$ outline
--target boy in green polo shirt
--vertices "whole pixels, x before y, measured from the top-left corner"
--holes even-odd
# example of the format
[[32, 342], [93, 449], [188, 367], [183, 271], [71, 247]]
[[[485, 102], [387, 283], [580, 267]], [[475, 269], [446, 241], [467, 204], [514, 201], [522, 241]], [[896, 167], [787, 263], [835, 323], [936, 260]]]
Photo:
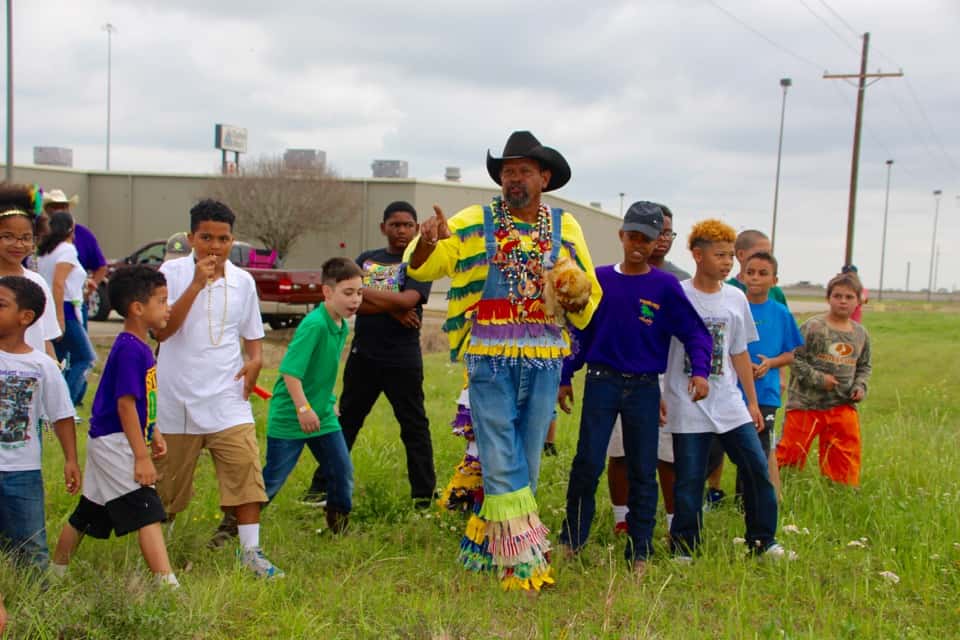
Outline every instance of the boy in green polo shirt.
[[296, 465], [304, 446], [308, 447], [315, 458], [327, 472], [328, 481], [326, 515], [327, 525], [338, 534], [346, 528], [352, 505], [353, 469], [349, 453], [335, 409], [336, 399], [333, 392], [336, 381], [339, 360], [349, 331], [346, 319], [356, 314], [362, 300], [362, 272], [354, 261], [337, 257], [324, 262], [322, 274], [322, 285], [325, 301], [303, 319], [296, 331], [279, 368], [280, 377], [275, 385], [268, 415], [266, 466], [263, 471], [268, 499], [272, 501]]

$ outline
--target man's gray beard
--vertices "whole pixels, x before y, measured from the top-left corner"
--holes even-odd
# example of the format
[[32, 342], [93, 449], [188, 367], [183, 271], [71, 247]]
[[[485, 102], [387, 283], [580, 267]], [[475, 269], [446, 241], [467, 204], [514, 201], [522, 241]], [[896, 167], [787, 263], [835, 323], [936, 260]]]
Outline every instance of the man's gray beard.
[[525, 193], [519, 197], [512, 197], [508, 195], [504, 195], [504, 200], [511, 209], [523, 209], [531, 203], [532, 199], [529, 193]]

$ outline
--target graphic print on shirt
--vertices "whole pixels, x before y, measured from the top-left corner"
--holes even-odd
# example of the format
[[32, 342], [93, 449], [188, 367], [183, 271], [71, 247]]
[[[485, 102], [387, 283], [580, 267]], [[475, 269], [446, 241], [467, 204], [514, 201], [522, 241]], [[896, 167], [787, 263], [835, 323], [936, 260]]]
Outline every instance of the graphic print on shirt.
[[32, 437], [30, 431], [30, 409], [38, 382], [37, 378], [20, 375], [15, 372], [3, 371], [4, 376], [0, 381], [0, 449], [18, 449], [24, 447]]
[[153, 436], [156, 423], [157, 409], [157, 387], [156, 364], [146, 371], [145, 383], [146, 395], [146, 422], [143, 433], [146, 445], [152, 444]]
[[817, 355], [818, 359], [831, 363], [838, 366], [846, 366], [851, 367], [856, 366], [858, 358], [854, 357], [855, 349], [855, 345], [845, 342], [833, 342], [827, 348], [825, 353], [821, 353]]
[[381, 264], [368, 259], [363, 264], [363, 286], [373, 290], [393, 292], [400, 292], [402, 288], [405, 275], [406, 263], [388, 264]]
[[[712, 338], [713, 345], [711, 354], [710, 371], [709, 375], [711, 379], [717, 379], [723, 377], [724, 373], [724, 361], [726, 326], [726, 321], [722, 319], [704, 317], [703, 320]], [[692, 365], [688, 355], [685, 352], [684, 361], [684, 371], [686, 375], [692, 375]]]
[[645, 299], [639, 299], [640, 307], [640, 313], [639, 320], [648, 326], [652, 325], [655, 318], [655, 313], [660, 309], [660, 305], [658, 303]]

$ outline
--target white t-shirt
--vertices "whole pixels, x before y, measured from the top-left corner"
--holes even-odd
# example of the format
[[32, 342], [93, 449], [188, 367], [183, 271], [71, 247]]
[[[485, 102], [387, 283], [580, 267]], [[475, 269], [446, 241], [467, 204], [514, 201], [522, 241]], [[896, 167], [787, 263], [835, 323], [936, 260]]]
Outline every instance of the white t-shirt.
[[41, 469], [41, 436], [39, 422], [40, 416], [47, 416], [52, 422], [75, 416], [75, 410], [65, 381], [56, 363], [44, 352], [33, 350], [23, 355], [0, 351], [0, 471], [28, 471]]
[[38, 257], [38, 271], [47, 282], [51, 289], [54, 285], [54, 276], [57, 264], [64, 263], [73, 265], [65, 281], [64, 290], [64, 302], [73, 302], [77, 319], [81, 317], [80, 306], [82, 305], [86, 272], [79, 261], [78, 254], [74, 245], [67, 241], [63, 241], [52, 252]]
[[687, 392], [691, 372], [683, 344], [674, 337], [671, 341], [667, 370], [664, 377], [664, 398], [667, 405], [667, 423], [663, 428], [672, 433], [700, 433], [707, 432], [724, 433], [752, 421], [737, 384], [738, 378], [730, 357], [747, 351], [747, 344], [759, 339], [747, 299], [739, 289], [723, 283], [719, 292], [708, 294], [695, 289], [691, 280], [684, 280], [681, 286], [713, 337], [713, 348], [710, 365], [709, 396], [695, 403]]
[[[234, 426], [254, 422], [251, 406], [243, 397], [243, 380], [234, 380], [244, 365], [240, 339], [255, 340], [265, 337], [254, 280], [248, 273], [227, 262], [225, 266], [225, 277], [207, 286], [197, 295], [181, 327], [160, 345], [157, 366], [157, 426], [163, 434], [204, 434], [215, 433]], [[171, 307], [186, 290], [193, 279], [195, 266], [193, 255], [165, 262], [160, 269], [167, 279], [168, 297]]]
[[50, 289], [45, 280], [40, 274], [29, 269], [24, 269], [23, 276], [39, 285], [44, 293], [46, 304], [43, 314], [26, 330], [25, 337], [26, 343], [41, 353], [45, 353], [45, 341], [51, 341], [61, 337], [61, 332], [56, 315], [55, 302]]

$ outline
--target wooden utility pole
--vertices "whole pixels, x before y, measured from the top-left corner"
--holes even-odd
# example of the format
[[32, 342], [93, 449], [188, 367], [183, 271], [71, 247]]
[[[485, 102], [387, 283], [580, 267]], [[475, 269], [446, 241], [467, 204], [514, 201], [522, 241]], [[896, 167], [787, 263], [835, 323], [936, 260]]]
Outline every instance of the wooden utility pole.
[[854, 231], [859, 158], [865, 88], [870, 85], [865, 81], [869, 78], [875, 79], [871, 84], [885, 77], [902, 77], [904, 72], [888, 73], [881, 72], [870, 74], [866, 72], [867, 66], [869, 39], [870, 33], [864, 33], [860, 69], [859, 74], [832, 74], [824, 73], [823, 79], [841, 79], [850, 80], [856, 78], [858, 82], [858, 90], [855, 125], [851, 169], [845, 254], [844, 265], [853, 264], [853, 253]]

